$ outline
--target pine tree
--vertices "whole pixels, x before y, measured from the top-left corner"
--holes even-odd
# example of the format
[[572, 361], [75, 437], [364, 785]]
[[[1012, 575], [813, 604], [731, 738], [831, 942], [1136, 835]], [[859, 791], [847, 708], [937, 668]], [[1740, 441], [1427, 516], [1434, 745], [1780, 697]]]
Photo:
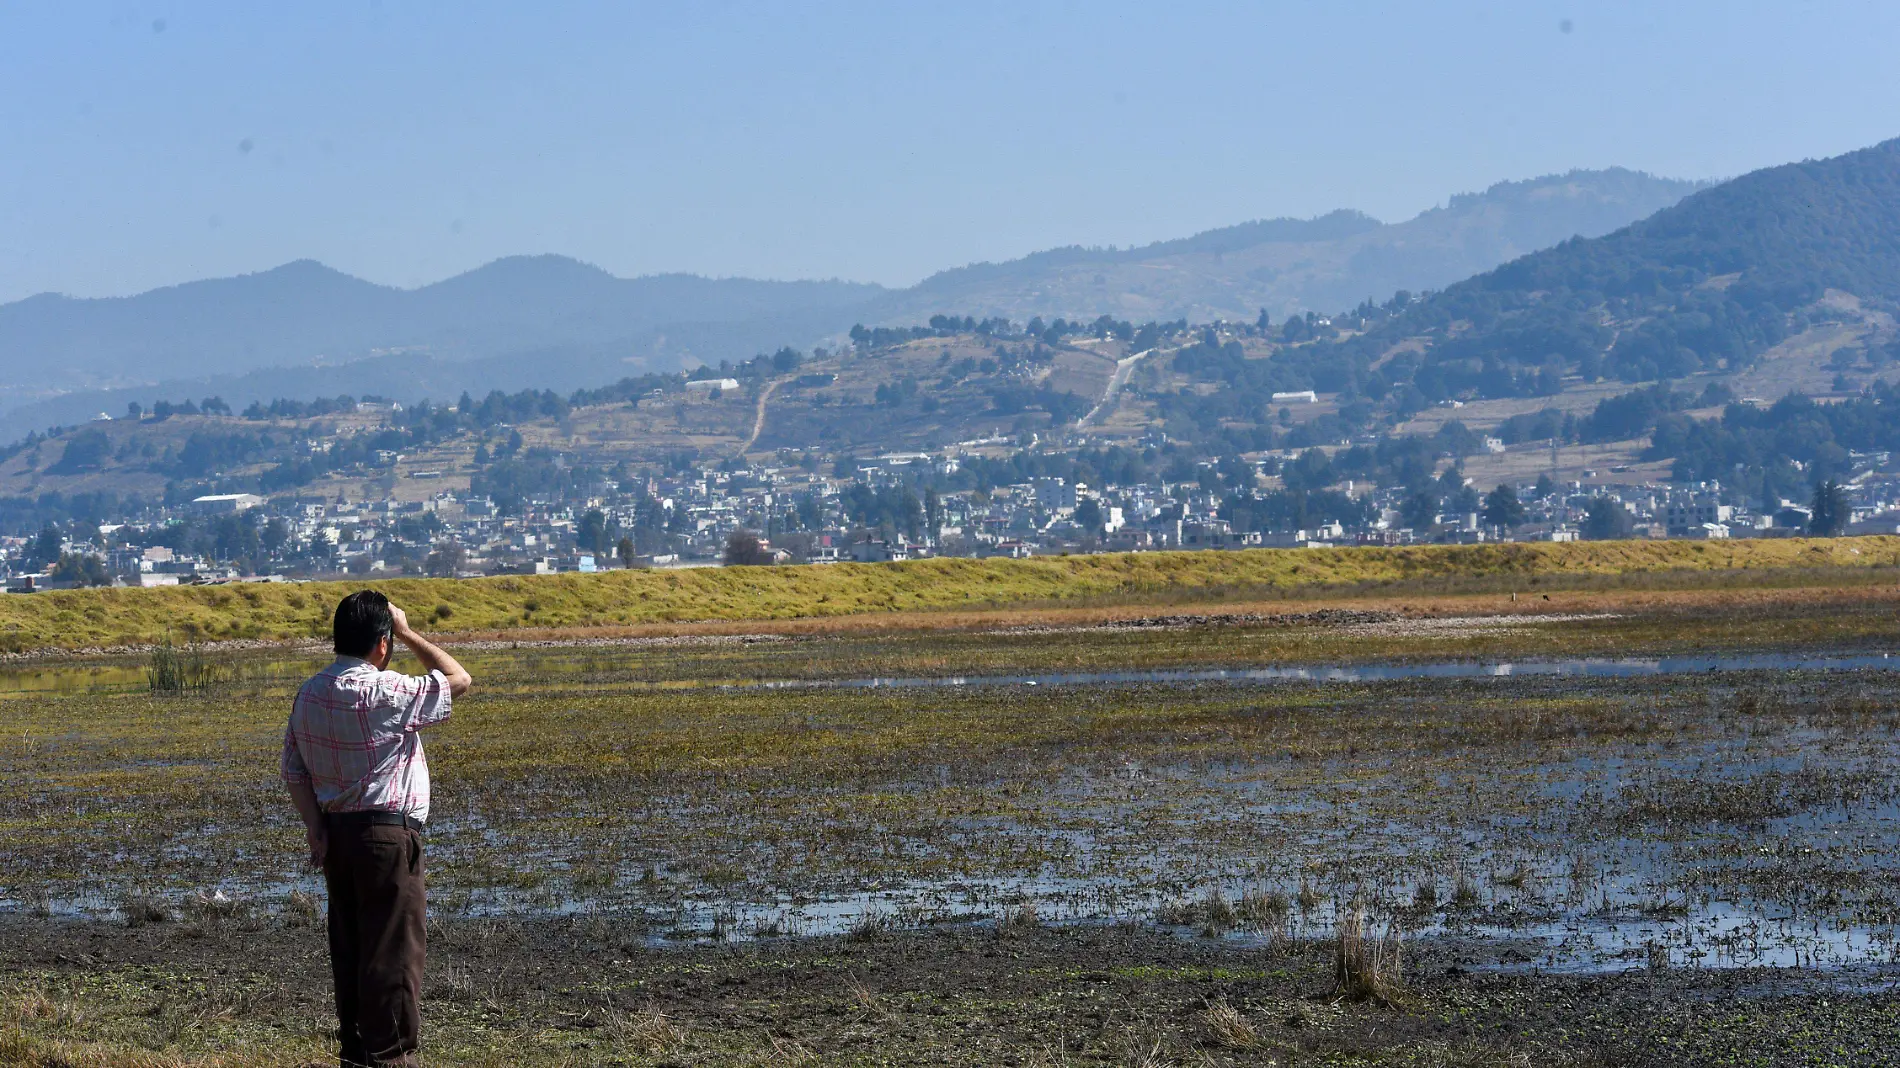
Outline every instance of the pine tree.
[[1818, 536], [1830, 537], [1837, 536], [1844, 531], [1851, 515], [1851, 507], [1844, 490], [1836, 480], [1828, 479], [1816, 485], [1811, 503], [1809, 533]]

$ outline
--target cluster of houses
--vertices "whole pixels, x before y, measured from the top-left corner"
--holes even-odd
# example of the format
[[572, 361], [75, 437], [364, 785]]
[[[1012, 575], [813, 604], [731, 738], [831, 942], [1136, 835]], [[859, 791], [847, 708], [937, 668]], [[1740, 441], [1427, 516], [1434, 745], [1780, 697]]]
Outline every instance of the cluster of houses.
[[[897, 454], [861, 461], [851, 475], [827, 475], [801, 468], [764, 466], [732, 471], [695, 470], [643, 478], [635, 485], [599, 484], [578, 500], [531, 496], [506, 515], [489, 499], [448, 492], [409, 502], [222, 494], [202, 496], [181, 507], [94, 528], [58, 528], [59, 553], [50, 553], [45, 536], [0, 538], [0, 564], [11, 592], [84, 584], [161, 585], [357, 574], [484, 575], [753, 563], [883, 562], [937, 555], [1022, 557], [1041, 554], [1518, 540], [1571, 541], [1585, 536], [1588, 510], [1606, 500], [1622, 512], [1616, 533], [1639, 538], [1724, 538], [1792, 535], [1808, 531], [1807, 502], [1783, 501], [1769, 509], [1741, 504], [1719, 485], [1550, 485], [1517, 487], [1524, 516], [1508, 528], [1487, 524], [1482, 513], [1440, 514], [1407, 524], [1402, 491], [1359, 484], [1340, 487], [1363, 504], [1364, 522], [1314, 521], [1304, 529], [1283, 529], [1238, 512], [1234, 490], [1204, 490], [1199, 482], [1092, 486], [1050, 476], [1008, 486], [926, 493], [918, 485], [942, 484], [959, 469], [954, 454]], [[1846, 486], [1853, 512], [1848, 533], [1900, 533], [1895, 482], [1871, 469]], [[244, 539], [247, 555], [221, 554], [202, 537], [195, 548], [165, 534], [195, 522], [201, 528], [219, 522], [247, 524], [264, 537]], [[82, 575], [53, 562], [59, 558], [96, 559], [102, 566]], [[747, 560], [733, 559], [734, 535], [752, 536]], [[873, 513], [862, 502], [871, 498], [884, 503]]]

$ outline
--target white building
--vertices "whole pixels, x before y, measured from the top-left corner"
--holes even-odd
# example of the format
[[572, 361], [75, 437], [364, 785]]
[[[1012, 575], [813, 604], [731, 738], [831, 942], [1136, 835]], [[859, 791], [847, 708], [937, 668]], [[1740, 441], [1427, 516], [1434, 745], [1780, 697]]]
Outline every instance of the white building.
[[1731, 506], [1719, 504], [1713, 497], [1698, 496], [1686, 498], [1674, 498], [1668, 501], [1664, 510], [1666, 527], [1673, 535], [1686, 533], [1692, 536], [1705, 536], [1697, 532], [1699, 528], [1712, 525], [1725, 525], [1733, 518], [1734, 510]]
[[207, 515], [234, 514], [262, 505], [266, 499], [258, 495], [246, 493], [204, 495], [194, 498], [191, 502], [191, 507], [194, 512]]
[[1070, 485], [1061, 477], [1039, 477], [1034, 480], [1034, 488], [1037, 504], [1046, 511], [1058, 514], [1068, 514], [1073, 512], [1078, 502], [1078, 485]]
[[692, 380], [684, 384], [689, 393], [694, 392], [729, 391], [738, 389], [740, 384], [736, 379], [728, 378]]

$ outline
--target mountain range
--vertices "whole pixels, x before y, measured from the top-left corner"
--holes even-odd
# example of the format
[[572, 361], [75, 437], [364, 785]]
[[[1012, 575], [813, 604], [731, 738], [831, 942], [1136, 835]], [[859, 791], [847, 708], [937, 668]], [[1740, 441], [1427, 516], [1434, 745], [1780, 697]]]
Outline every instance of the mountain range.
[[1276, 320], [1293, 313], [1342, 311], [1368, 298], [1381, 302], [1397, 292], [1437, 289], [1575, 236], [1598, 237], [1671, 205], [1703, 186], [1698, 183], [1662, 179], [1620, 168], [1500, 183], [1480, 193], [1453, 196], [1447, 205], [1389, 225], [1356, 211], [1340, 210], [1309, 220], [1280, 219], [1248, 223], [1131, 249], [1060, 248], [999, 264], [977, 264], [944, 272], [874, 302], [880, 322], [912, 322], [946, 309], [975, 316], [1092, 318], [1104, 312], [1125, 320], [1252, 321], [1262, 309]]
[[1393, 225], [1343, 209], [1311, 220], [1262, 220], [1132, 249], [1067, 248], [945, 271], [903, 290], [843, 281], [763, 281], [664, 274], [624, 280], [592, 266], [554, 255], [511, 257], [412, 291], [377, 285], [306, 260], [246, 276], [193, 282], [120, 298], [75, 298], [47, 293], [0, 306], [0, 439], [161, 398], [219, 394], [231, 402], [346, 392], [412, 399], [527, 387], [569, 389], [647, 370], [670, 370], [834, 338], [854, 323], [905, 324], [942, 312], [985, 316], [1203, 320], [1334, 309], [1401, 290], [1431, 290], [1573, 236], [1601, 235], [1674, 203], [1699, 186], [1614, 168], [1500, 184]]

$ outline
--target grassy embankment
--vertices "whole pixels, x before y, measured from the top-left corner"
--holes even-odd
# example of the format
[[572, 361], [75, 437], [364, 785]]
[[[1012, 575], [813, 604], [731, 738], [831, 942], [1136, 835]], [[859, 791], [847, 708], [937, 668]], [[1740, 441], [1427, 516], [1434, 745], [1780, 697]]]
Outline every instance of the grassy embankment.
[[1332, 591], [1473, 592], [1541, 581], [1545, 588], [1618, 576], [1662, 583], [1684, 575], [1712, 576], [1737, 585], [1778, 582], [1777, 576], [1856, 575], [1900, 566], [1900, 537], [1867, 538], [1605, 543], [1114, 554], [1009, 560], [940, 559], [888, 565], [639, 571], [462, 580], [410, 579], [288, 585], [257, 584], [157, 589], [61, 591], [0, 599], [0, 651], [56, 650], [153, 642], [169, 634], [176, 638], [293, 640], [327, 635], [331, 606], [348, 589], [367, 584], [383, 590], [436, 631], [469, 633], [523, 629], [599, 628], [730, 620], [782, 620], [878, 613], [1101, 603], [1317, 595]]

